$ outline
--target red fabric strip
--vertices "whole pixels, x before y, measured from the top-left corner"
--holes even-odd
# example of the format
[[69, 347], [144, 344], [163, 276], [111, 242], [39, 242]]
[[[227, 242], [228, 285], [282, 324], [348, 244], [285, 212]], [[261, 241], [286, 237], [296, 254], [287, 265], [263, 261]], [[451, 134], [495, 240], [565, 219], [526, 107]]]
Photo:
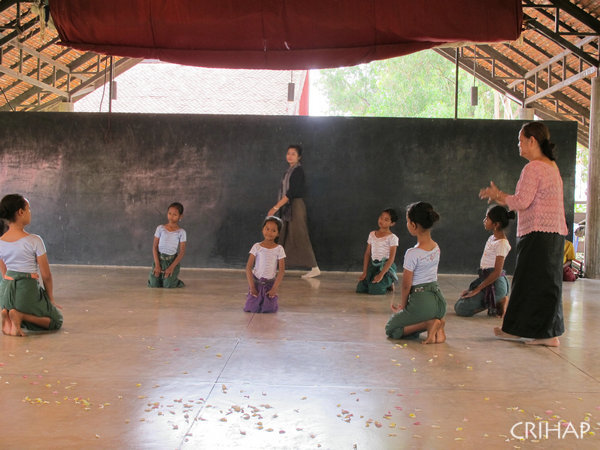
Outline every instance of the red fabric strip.
[[121, 56], [140, 57], [197, 66], [231, 68], [305, 69], [344, 66], [399, 56], [443, 44], [463, 41], [488, 42], [514, 40], [520, 35], [522, 26], [521, 0], [218, 0], [50, 0], [51, 14], [63, 44], [77, 49]]

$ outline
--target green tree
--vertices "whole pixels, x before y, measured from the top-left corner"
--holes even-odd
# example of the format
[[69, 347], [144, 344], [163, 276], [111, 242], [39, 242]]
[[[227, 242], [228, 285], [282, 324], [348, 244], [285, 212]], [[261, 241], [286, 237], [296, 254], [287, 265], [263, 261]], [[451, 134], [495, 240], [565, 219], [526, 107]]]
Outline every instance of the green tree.
[[[588, 168], [589, 166], [589, 150], [579, 144], [577, 145], [576, 166], [576, 196], [575, 201], [585, 201], [587, 197]], [[575, 212], [586, 212], [586, 205], [575, 205]]]
[[[328, 115], [392, 117], [453, 118], [455, 106], [455, 67], [453, 63], [432, 50], [426, 50], [420, 52], [396, 58], [350, 67], [320, 70], [316, 86], [328, 102]], [[474, 83], [473, 74], [460, 69], [458, 88], [458, 117], [487, 119], [504, 118], [504, 105], [499, 102], [500, 96], [482, 82], [476, 81], [479, 92], [477, 106], [471, 106], [471, 88]], [[581, 170], [577, 182], [579, 192], [584, 192], [587, 180], [588, 150], [578, 145], [577, 154], [577, 164]], [[518, 105], [507, 102], [510, 109]], [[582, 205], [576, 208], [583, 211], [586, 207]], [[507, 117], [515, 117], [511, 110]]]
[[[317, 86], [329, 102], [329, 115], [360, 116], [454, 118], [455, 65], [431, 49], [401, 57], [350, 67], [320, 70]], [[479, 106], [470, 106], [471, 87], [474, 83], [473, 75], [461, 70], [459, 74], [459, 118], [494, 118], [494, 92], [479, 81], [475, 82], [479, 90]]]

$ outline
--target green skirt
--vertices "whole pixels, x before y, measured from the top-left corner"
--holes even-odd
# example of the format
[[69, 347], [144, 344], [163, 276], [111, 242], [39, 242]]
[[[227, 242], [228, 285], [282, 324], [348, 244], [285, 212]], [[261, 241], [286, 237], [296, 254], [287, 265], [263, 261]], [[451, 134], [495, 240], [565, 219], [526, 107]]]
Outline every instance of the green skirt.
[[379, 283], [374, 283], [373, 278], [380, 273], [387, 260], [387, 259], [375, 261], [371, 260], [367, 269], [367, 274], [365, 279], [358, 282], [356, 289], [356, 293], [367, 293], [373, 295], [384, 295], [398, 280], [397, 272], [397, 267], [395, 263], [392, 264]]
[[386, 325], [385, 330], [388, 337], [395, 339], [399, 339], [406, 336], [404, 334], [404, 327], [429, 320], [434, 319], [440, 319], [444, 317], [446, 312], [446, 301], [436, 281], [412, 286], [408, 299], [406, 307], [402, 310], [392, 315]]
[[159, 253], [159, 261], [161, 269], [161, 273], [159, 277], [154, 276], [155, 263], [153, 263], [149, 276], [148, 282], [148, 286], [154, 288], [175, 288], [184, 287], [185, 285], [178, 277], [180, 270], [180, 264], [177, 265], [169, 277], [165, 277], [164, 273], [166, 270], [176, 258], [178, 254], [170, 255]]
[[[0, 304], [3, 309], [10, 310], [15, 309], [21, 313], [34, 315], [40, 317], [49, 317], [51, 320], [48, 330], [57, 330], [61, 328], [63, 321], [63, 317], [61, 313], [50, 300], [46, 291], [39, 285], [37, 280], [28, 273], [19, 272], [8, 270], [5, 275], [13, 280], [2, 279], [0, 283]], [[21, 326], [27, 329], [35, 331], [47, 330], [46, 329], [25, 321], [23, 321]]]

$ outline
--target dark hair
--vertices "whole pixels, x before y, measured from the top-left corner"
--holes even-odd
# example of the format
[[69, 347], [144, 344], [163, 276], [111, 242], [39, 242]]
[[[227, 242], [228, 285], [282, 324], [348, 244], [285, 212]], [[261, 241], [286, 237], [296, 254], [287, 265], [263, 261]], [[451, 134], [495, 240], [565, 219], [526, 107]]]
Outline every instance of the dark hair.
[[184, 208], [182, 204], [178, 202], [174, 202], [169, 205], [168, 209], [172, 208], [176, 208], [179, 212], [180, 215], [182, 215], [184, 210]]
[[504, 206], [496, 205], [489, 208], [488, 207], [487, 216], [494, 223], [500, 223], [501, 229], [505, 229], [509, 224], [509, 220], [515, 219], [516, 215], [514, 211], [508, 211]]
[[278, 229], [278, 232], [281, 232], [282, 227], [282, 223], [281, 219], [275, 216], [267, 216], [264, 221], [262, 227], [263, 228], [269, 222], [274, 222], [276, 225]]
[[550, 141], [550, 134], [548, 128], [541, 122], [538, 121], [534, 122], [530, 122], [522, 126], [521, 130], [526, 138], [534, 137], [538, 143], [543, 154], [552, 161], [555, 161], [556, 157], [555, 151], [556, 147], [555, 144]]
[[390, 218], [393, 223], [396, 223], [398, 220], [398, 215], [394, 208], [387, 208], [382, 211], [382, 213], [386, 213], [389, 214]]
[[22, 195], [18, 194], [10, 194], [5, 196], [4, 196], [0, 202], [0, 218], [4, 219], [9, 222], [14, 222], [16, 217], [16, 213], [21, 209], [25, 209], [27, 205], [27, 201]]
[[302, 155], [302, 150], [303, 152], [301, 145], [297, 144], [292, 144], [288, 146], [288, 150], [290, 149], [294, 149], [297, 153], [300, 158]]
[[424, 229], [428, 229], [432, 227], [434, 223], [438, 221], [440, 217], [438, 213], [434, 210], [431, 204], [424, 202], [416, 202], [408, 205], [407, 210], [407, 214], [410, 221], [415, 223], [419, 225]]

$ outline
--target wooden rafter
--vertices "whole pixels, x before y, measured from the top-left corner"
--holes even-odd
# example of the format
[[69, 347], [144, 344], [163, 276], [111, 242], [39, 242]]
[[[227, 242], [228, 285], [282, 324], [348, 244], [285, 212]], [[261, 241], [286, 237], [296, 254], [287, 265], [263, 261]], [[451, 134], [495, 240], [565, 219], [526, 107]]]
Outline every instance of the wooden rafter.
[[[100, 64], [109, 58], [89, 52], [83, 52], [60, 46], [55, 31], [47, 28], [42, 36], [38, 17], [31, 10], [30, 1], [0, 0], [0, 86], [4, 95], [0, 95], [0, 110], [19, 110], [23, 111], [42, 110], [49, 108], [62, 101], [70, 101], [92, 91], [102, 85], [109, 78], [105, 72], [110, 69], [110, 64]], [[113, 57], [115, 76], [136, 64], [139, 60]]]

